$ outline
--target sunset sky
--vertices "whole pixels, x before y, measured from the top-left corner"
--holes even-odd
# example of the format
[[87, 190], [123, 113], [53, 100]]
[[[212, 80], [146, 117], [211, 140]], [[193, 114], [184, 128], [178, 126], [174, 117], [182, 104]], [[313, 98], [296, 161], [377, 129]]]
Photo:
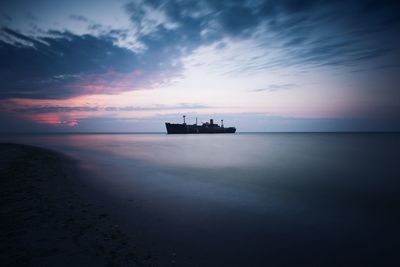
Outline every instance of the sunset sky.
[[0, 131], [13, 132], [165, 132], [164, 122], [181, 122], [184, 113], [189, 123], [194, 123], [196, 116], [201, 121], [224, 119], [225, 125], [237, 127], [238, 131], [355, 131], [400, 130], [400, 5], [398, 1], [328, 1], [320, 0], [181, 1], [152, 0], [148, 1], [76, 1], [43, 0], [33, 1], [0, 1]]

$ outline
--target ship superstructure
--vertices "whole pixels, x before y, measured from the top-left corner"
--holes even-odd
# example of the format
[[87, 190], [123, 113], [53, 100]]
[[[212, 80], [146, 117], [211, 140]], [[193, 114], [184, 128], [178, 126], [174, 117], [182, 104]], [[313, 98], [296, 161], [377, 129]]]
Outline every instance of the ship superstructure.
[[224, 127], [223, 122], [223, 120], [221, 120], [221, 126], [215, 123], [214, 123], [213, 119], [210, 119], [210, 122], [206, 122], [201, 125], [197, 125], [197, 117], [196, 119], [196, 123], [194, 124], [187, 124], [186, 121], [186, 117], [184, 114], [183, 119], [183, 123], [181, 124], [168, 123], [168, 122], [164, 123], [166, 124], [167, 133], [170, 134], [200, 134], [207, 133], [211, 134], [216, 133], [235, 133], [237, 128], [233, 127]]

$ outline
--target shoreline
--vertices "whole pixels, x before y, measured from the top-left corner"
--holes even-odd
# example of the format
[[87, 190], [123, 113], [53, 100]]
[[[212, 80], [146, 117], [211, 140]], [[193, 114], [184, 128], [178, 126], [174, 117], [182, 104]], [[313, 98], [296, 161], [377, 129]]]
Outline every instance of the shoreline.
[[96, 194], [83, 183], [82, 176], [90, 174], [80, 169], [79, 162], [65, 155], [49, 150], [37, 147], [10, 143], [0, 143], [0, 185], [2, 189], [1, 199], [2, 231], [0, 235], [2, 256], [2, 266], [74, 266], [78, 265], [113, 266], [132, 266], [139, 265], [152, 266], [152, 256], [142, 252], [135, 244], [131, 234], [120, 226], [113, 218], [109, 209], [99, 203]]

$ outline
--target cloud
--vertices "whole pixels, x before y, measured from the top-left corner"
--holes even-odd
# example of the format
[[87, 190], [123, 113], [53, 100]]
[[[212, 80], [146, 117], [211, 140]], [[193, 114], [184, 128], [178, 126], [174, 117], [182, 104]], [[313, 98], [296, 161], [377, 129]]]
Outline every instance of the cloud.
[[26, 107], [22, 107], [14, 108], [13, 111], [20, 113], [59, 113], [92, 112], [102, 111], [111, 112], [121, 112], [144, 111], [152, 111], [175, 110], [180, 110], [201, 109], [216, 108], [209, 106], [193, 103], [179, 103], [175, 105], [162, 105], [162, 104], [146, 106], [48, 106]]
[[[394, 53], [397, 57], [400, 53], [398, 48], [400, 41], [396, 33], [399, 28], [399, 19], [395, 10], [399, 10], [399, 4], [394, 1], [375, 1], [353, 2], [317, 0], [298, 1], [294, 0], [270, 1], [156, 1], [136, 1], [126, 5], [126, 9], [130, 16], [133, 23], [143, 30], [138, 33], [138, 40], [145, 47], [156, 50], [171, 52], [175, 55], [182, 56], [189, 54], [194, 50], [205, 45], [227, 39], [231, 42], [240, 39], [252, 39], [258, 42], [259, 46], [267, 51], [271, 49], [280, 49], [282, 56], [276, 59], [260, 62], [254, 67], [264, 69], [294, 66], [301, 68], [317, 68], [324, 67], [339, 68], [345, 66], [357, 66], [367, 61], [386, 57], [385, 60], [392, 63]], [[153, 10], [158, 10], [158, 19], [149, 19]]]
[[89, 22], [89, 19], [84, 16], [75, 14], [73, 14], [69, 16], [69, 18], [76, 21], [85, 22]]
[[160, 105], [142, 106], [144, 107], [136, 106], [114, 107], [105, 107], [104, 110], [107, 111], [155, 111], [176, 110], [182, 110], [203, 109], [216, 108], [218, 107], [204, 105], [193, 103], [178, 103], [180, 104], [172, 105], [166, 105], [158, 104]]
[[152, 113], [178, 112], [182, 113], [183, 111], [188, 112], [219, 108], [195, 103], [178, 103], [173, 105], [155, 104], [143, 106], [111, 106], [95, 105], [69, 106], [55, 105], [47, 104], [43, 105], [38, 103], [36, 104], [31, 103], [25, 99], [15, 99], [13, 100], [6, 100], [2, 108], [2, 113], [6, 114], [8, 118], [12, 117], [17, 118], [20, 120], [35, 122], [39, 124], [45, 124], [57, 127], [63, 126], [76, 127], [81, 124], [82, 121], [87, 122], [91, 118], [101, 117], [104, 118], [119, 120], [125, 119], [130, 116], [137, 117], [143, 116], [143, 113], [149, 113], [147, 116]]
[[3, 27], [1, 34], [8, 37], [8, 41], [0, 40], [0, 78], [2, 82], [0, 89], [0, 98], [18, 97], [23, 98], [51, 98], [58, 99], [87, 94], [99, 93], [99, 89], [103, 93], [113, 93], [122, 91], [133, 90], [157, 83], [162, 83], [164, 78], [176, 71], [179, 67], [162, 56], [173, 57], [173, 54], [165, 55], [150, 53], [139, 55], [130, 50], [114, 45], [112, 37], [96, 37], [89, 35], [78, 36], [67, 32], [50, 32], [51, 36], [39, 38], [32, 38]]
[[274, 92], [284, 90], [292, 89], [297, 86], [295, 85], [297, 84], [274, 84], [263, 88], [255, 89], [251, 90], [251, 92]]
[[13, 111], [21, 113], [56, 113], [60, 112], [64, 113], [73, 112], [87, 112], [87, 111], [91, 112], [98, 111], [100, 107], [80, 106], [75, 106], [71, 107], [65, 106], [43, 106], [45, 107], [41, 107], [21, 108], [15, 108]]
[[[126, 91], [160, 86], [179, 76], [185, 68], [182, 59], [205, 46], [216, 44], [221, 51], [229, 49], [230, 44], [249, 39], [263, 52], [255, 60], [247, 59], [244, 63], [236, 62], [238, 71], [253, 71], [292, 67], [299, 69], [338, 68], [349, 67], [358, 68], [366, 62], [370, 62], [369, 69], [395, 65], [399, 52], [400, 37], [396, 34], [400, 26], [398, 15], [399, 5], [397, 1], [359, 1], [355, 2], [316, 0], [298, 1], [294, 0], [246, 1], [175, 1], [153, 0], [151, 1], [136, 1], [126, 4], [124, 8], [132, 24], [132, 29], [114, 29], [88, 20], [87, 16], [72, 14], [68, 19], [86, 23], [93, 33], [80, 35], [65, 31], [43, 31], [41, 36], [22, 33], [11, 28], [1, 28], [0, 33], [0, 78], [2, 82], [0, 86], [0, 98], [28, 98], [63, 99], [86, 94], [115, 94]], [[254, 47], [247, 47], [249, 55]], [[246, 50], [244, 55], [231, 55], [246, 57]]]

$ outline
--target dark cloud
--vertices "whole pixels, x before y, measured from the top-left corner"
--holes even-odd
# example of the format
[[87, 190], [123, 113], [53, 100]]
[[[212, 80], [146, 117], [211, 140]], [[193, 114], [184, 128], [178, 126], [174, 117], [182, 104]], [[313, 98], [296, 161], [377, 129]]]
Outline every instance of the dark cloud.
[[[22, 41], [30, 44], [22, 46], [2, 42], [0, 45], [0, 53], [2, 60], [0, 63], [0, 77], [3, 82], [0, 93], [2, 98], [13, 97], [54, 98], [61, 98], [70, 96], [76, 94], [76, 88], [69, 87], [67, 81], [54, 78], [60, 75], [70, 76], [73, 75], [81, 75], [87, 73], [98, 73], [103, 72], [111, 68], [127, 71], [133, 64], [135, 56], [128, 50], [115, 47], [110, 40], [96, 38], [92, 36], [78, 36], [68, 33], [53, 32], [57, 37], [47, 37], [36, 40], [25, 36], [9, 29], [2, 29], [2, 33], [5, 33], [15, 39], [17, 44]], [[113, 53], [110, 57], [108, 53]]]
[[[152, 58], [151, 54], [139, 56], [130, 50], [116, 46], [113, 38], [108, 36], [96, 37], [89, 35], [78, 36], [67, 32], [49, 32], [50, 36], [35, 39], [24, 35], [10, 29], [2, 28], [0, 34], [8, 37], [8, 42], [0, 40], [0, 79], [2, 83], [0, 87], [0, 98], [16, 97], [39, 98], [65, 98], [78, 95], [97, 92], [95, 86], [104, 86], [106, 90], [101, 93], [108, 93], [107, 88], [113, 93], [112, 87], [113, 79], [118, 80], [125, 76], [127, 81], [122, 85], [117, 83], [115, 90], [122, 90], [133, 89], [158, 79], [165, 73], [174, 71], [173, 67], [166, 64], [162, 66], [157, 65], [164, 60], [160, 54], [158, 58]], [[136, 71], [136, 75], [129, 77], [130, 73]]]
[[28, 128], [30, 132], [46, 132], [53, 131], [55, 128], [49, 125], [39, 124], [35, 122], [29, 120], [25, 120], [20, 118], [17, 118], [12, 114], [4, 112], [0, 112], [0, 123], [1, 121], [0, 133], [22, 133], [27, 131]]
[[141, 35], [139, 39], [146, 47], [165, 49], [169, 51], [178, 48], [186, 48], [182, 51], [190, 52], [201, 45], [220, 40], [224, 37], [235, 38], [257, 37], [267, 47], [271, 44], [280, 45], [284, 48], [287, 56], [279, 61], [266, 62], [262, 68], [283, 67], [292, 65], [331, 66], [356, 65], [364, 61], [391, 55], [400, 56], [399, 48], [400, 40], [397, 33], [400, 29], [398, 13], [400, 4], [395, 1], [388, 0], [382, 1], [341, 1], [313, 0], [299, 1], [295, 0], [243, 1], [161, 1], [155, 0], [141, 3], [136, 2], [126, 6], [133, 22], [144, 27], [149, 12], [153, 9], [163, 12], [168, 23], [174, 23], [178, 27], [171, 29], [167, 29], [166, 23], [160, 23], [154, 28], [152, 33]]

